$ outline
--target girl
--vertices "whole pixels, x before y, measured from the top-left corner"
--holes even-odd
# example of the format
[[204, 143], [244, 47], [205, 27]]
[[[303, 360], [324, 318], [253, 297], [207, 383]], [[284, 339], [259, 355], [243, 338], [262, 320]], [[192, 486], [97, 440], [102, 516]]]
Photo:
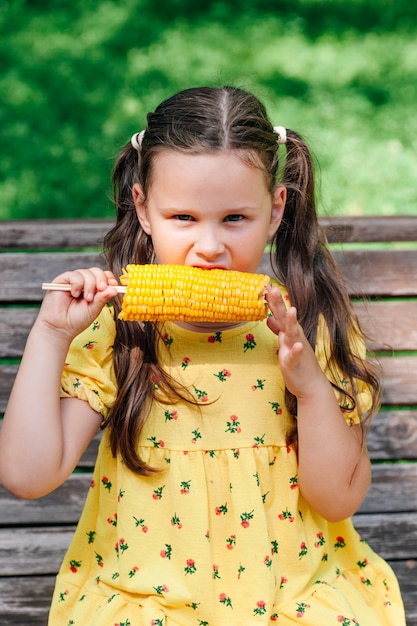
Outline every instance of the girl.
[[[193, 88], [173, 96], [148, 115], [147, 128], [124, 147], [114, 169], [114, 182], [117, 223], [105, 239], [109, 271], [92, 268], [66, 272], [54, 280], [70, 284], [71, 292], [48, 292], [30, 335], [1, 431], [0, 468], [2, 483], [18, 496], [34, 498], [53, 490], [68, 477], [101, 423], [104, 431], [84, 512], [58, 575], [49, 625], [104, 626], [206, 626], [271, 624], [402, 626], [405, 618], [396, 578], [388, 565], [359, 538], [349, 518], [362, 503], [370, 483], [370, 465], [365, 443], [365, 425], [378, 406], [379, 383], [366, 358], [358, 324], [317, 222], [311, 155], [305, 143], [295, 131], [273, 128], [262, 105], [253, 95], [236, 88]], [[271, 242], [271, 261], [278, 280], [266, 295], [272, 315], [264, 322], [236, 324], [136, 323], [117, 320], [121, 304], [114, 286], [127, 263], [161, 263], [257, 272], [267, 242]], [[283, 166], [277, 159], [286, 143]]]

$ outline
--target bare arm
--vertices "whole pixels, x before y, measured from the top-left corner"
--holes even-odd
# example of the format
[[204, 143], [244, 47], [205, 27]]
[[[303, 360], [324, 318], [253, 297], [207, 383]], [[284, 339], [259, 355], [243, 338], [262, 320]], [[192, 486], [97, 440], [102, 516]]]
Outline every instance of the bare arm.
[[57, 278], [57, 282], [70, 282], [73, 290], [67, 293], [47, 293], [38, 317], [31, 331], [7, 407], [0, 435], [0, 479], [6, 488], [18, 496], [29, 498], [40, 497], [60, 485], [69, 475], [98, 428], [101, 418], [86, 402], [71, 398], [60, 400], [59, 395], [61, 375], [69, 346], [73, 338], [88, 326], [97, 316], [104, 305], [116, 292], [110, 285], [116, 284], [114, 277], [97, 269], [93, 269], [67, 273]]
[[370, 463], [366, 447], [362, 442], [360, 427], [347, 425], [330, 384], [320, 368], [314, 353], [307, 341], [297, 320], [295, 308], [291, 308], [287, 311], [278, 289], [273, 288], [267, 296], [269, 304], [274, 316], [268, 320], [269, 327], [280, 336], [280, 364], [287, 387], [297, 397], [298, 409], [298, 443], [299, 471], [298, 478], [300, 490], [310, 506], [329, 521], [339, 521], [350, 516], [358, 509], [368, 490], [371, 478]]

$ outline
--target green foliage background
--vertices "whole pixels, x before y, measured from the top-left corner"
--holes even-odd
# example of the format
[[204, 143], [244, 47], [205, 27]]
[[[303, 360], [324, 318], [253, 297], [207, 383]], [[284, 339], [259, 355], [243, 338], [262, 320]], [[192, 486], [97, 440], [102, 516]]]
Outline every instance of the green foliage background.
[[146, 113], [177, 90], [196, 85], [231, 83], [254, 91], [266, 104], [274, 123], [296, 129], [309, 141], [321, 165], [321, 212], [329, 214], [377, 214], [414, 213], [417, 205], [417, 119], [415, 112], [417, 97], [417, 47], [414, 3], [404, 0], [237, 0], [227, 2], [184, 0], [26, 0], [0, 0], [0, 218], [106, 217], [114, 214], [109, 197], [111, 169], [117, 152], [133, 133], [145, 125]]

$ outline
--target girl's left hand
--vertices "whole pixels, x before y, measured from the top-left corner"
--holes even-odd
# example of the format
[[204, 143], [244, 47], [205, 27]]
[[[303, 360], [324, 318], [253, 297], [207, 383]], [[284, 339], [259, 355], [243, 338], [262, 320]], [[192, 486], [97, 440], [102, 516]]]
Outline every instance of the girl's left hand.
[[270, 329], [279, 336], [279, 360], [284, 379], [289, 391], [298, 398], [305, 397], [317, 393], [318, 383], [326, 380], [313, 351], [305, 336], [302, 328], [297, 319], [297, 312], [295, 307], [287, 308], [277, 286], [268, 290], [266, 297], [270, 309], [273, 316], [268, 318], [267, 322]]

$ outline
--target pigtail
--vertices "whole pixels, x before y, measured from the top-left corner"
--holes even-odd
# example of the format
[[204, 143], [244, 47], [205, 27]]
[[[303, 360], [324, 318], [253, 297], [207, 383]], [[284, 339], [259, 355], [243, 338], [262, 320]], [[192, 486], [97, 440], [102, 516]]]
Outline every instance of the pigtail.
[[[274, 238], [271, 250], [271, 264], [279, 280], [287, 287], [292, 304], [297, 308], [298, 318], [310, 345], [315, 348], [319, 317], [323, 316], [329, 332], [330, 342], [329, 365], [334, 374], [333, 384], [345, 398], [343, 405], [352, 409], [356, 407], [354, 379], [366, 382], [373, 391], [373, 404], [369, 416], [376, 412], [380, 396], [380, 384], [375, 366], [362, 360], [350, 348], [361, 335], [359, 323], [349, 299], [343, 277], [328, 248], [324, 231], [319, 225], [316, 208], [313, 158], [306, 144], [297, 133], [287, 130], [287, 153], [282, 182], [287, 188], [287, 200], [282, 222]], [[353, 393], [349, 394], [341, 386], [336, 371], [341, 371], [351, 381]], [[297, 414], [296, 399], [286, 390], [286, 405], [293, 415]], [[290, 436], [290, 440], [296, 440], [295, 430]]]
[[[113, 349], [113, 362], [118, 391], [115, 403], [111, 409], [107, 418], [103, 424], [103, 428], [109, 427], [110, 446], [113, 455], [120, 454], [125, 464], [131, 471], [143, 475], [149, 475], [158, 470], [151, 467], [138, 456], [136, 443], [139, 439], [148, 415], [151, 402], [155, 395], [154, 381], [158, 379], [159, 397], [162, 402], [164, 397], [173, 400], [180, 398], [189, 400], [187, 393], [168, 376], [158, 362], [157, 352], [160, 333], [157, 325], [149, 322], [140, 324], [118, 320], [118, 315], [121, 309], [121, 295], [113, 300], [116, 334]], [[116, 162], [113, 173], [113, 198], [117, 213], [116, 224], [104, 238], [104, 251], [109, 267], [116, 277], [120, 275], [128, 263], [146, 264], [155, 262], [152, 240], [143, 230], [139, 222], [133, 201], [132, 188], [139, 179], [138, 165], [140, 156], [130, 143], [125, 146]]]

